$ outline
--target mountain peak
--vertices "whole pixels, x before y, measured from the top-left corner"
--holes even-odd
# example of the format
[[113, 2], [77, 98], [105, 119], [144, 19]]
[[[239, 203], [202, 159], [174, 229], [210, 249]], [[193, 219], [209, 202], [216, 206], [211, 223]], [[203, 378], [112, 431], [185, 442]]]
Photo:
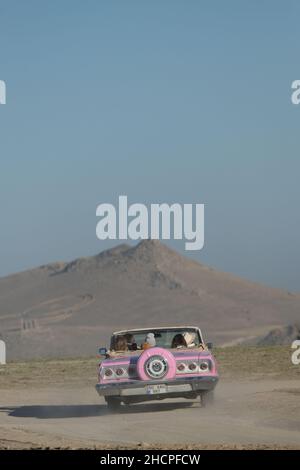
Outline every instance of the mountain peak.
[[[135, 246], [123, 244], [118, 245], [95, 256], [82, 257], [67, 263], [53, 263], [48, 266], [0, 279], [0, 314], [1, 332], [10, 349], [10, 358], [23, 358], [60, 355], [91, 355], [99, 341], [106, 341], [113, 330], [131, 328], [138, 325], [189, 324], [198, 324], [213, 341], [228, 342], [253, 335], [252, 331], [263, 333], [284, 322], [292, 325], [299, 320], [300, 296], [288, 294], [282, 291], [264, 287], [209, 268], [177, 252], [159, 240], [141, 240]], [[297, 330], [291, 327], [284, 334], [291, 338]], [[283, 337], [277, 334], [281, 342]]]
[[158, 262], [163, 261], [166, 257], [170, 260], [174, 258], [182, 258], [179, 254], [158, 240], [147, 239], [140, 242], [126, 253], [130, 256], [140, 260], [144, 262], [151, 262], [149, 261]]

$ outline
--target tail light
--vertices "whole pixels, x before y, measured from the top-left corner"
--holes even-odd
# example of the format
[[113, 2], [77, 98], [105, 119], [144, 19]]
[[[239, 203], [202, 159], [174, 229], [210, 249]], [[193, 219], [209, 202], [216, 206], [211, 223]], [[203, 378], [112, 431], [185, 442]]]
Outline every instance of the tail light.
[[212, 366], [212, 362], [209, 358], [208, 360], [199, 359], [199, 363], [197, 360], [184, 360], [178, 361], [177, 366], [177, 374], [198, 374], [205, 373], [211, 370], [212, 370], [213, 364]]
[[200, 370], [204, 372], [208, 370], [209, 370], [209, 366], [208, 362], [203, 361], [205, 362], [200, 362]]
[[100, 368], [99, 372], [100, 380], [103, 379], [111, 379], [109, 380], [124, 378], [128, 377], [128, 370], [126, 366], [122, 367], [120, 365], [116, 367], [112, 366], [113, 367], [103, 367], [103, 364]]

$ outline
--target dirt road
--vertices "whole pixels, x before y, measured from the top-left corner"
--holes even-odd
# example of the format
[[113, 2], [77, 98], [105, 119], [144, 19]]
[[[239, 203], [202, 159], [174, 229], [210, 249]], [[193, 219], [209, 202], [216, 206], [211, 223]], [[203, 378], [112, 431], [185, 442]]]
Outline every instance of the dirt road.
[[158, 443], [163, 446], [192, 444], [206, 447], [231, 446], [276, 446], [300, 448], [300, 413], [299, 409], [300, 391], [299, 383], [295, 381], [284, 382], [261, 381], [257, 382], [229, 382], [221, 383], [218, 389], [216, 404], [212, 409], [203, 409], [196, 403], [181, 400], [134, 405], [124, 408], [119, 415], [109, 414], [104, 403], [91, 388], [64, 389], [58, 388], [28, 390], [2, 391], [0, 401], [0, 442], [2, 447], [63, 446], [79, 447], [109, 445], [134, 446], [140, 443]]
[[99, 398], [94, 388], [96, 373], [96, 359], [85, 359], [11, 364], [0, 370], [0, 448], [61, 447], [131, 448], [135, 447], [190, 448], [300, 448], [300, 369], [291, 367], [288, 362], [290, 350], [263, 349], [252, 349], [216, 351], [222, 375], [216, 391], [216, 402], [212, 408], [202, 409], [197, 401], [173, 400], [125, 406], [119, 414], [109, 414], [103, 399]]

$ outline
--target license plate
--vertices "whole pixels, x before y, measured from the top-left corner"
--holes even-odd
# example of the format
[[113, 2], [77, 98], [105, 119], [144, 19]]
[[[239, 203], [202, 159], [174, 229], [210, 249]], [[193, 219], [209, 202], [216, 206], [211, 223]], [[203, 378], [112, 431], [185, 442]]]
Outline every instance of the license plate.
[[148, 395], [152, 395], [156, 394], [165, 393], [167, 392], [167, 386], [164, 384], [156, 384], [154, 385], [150, 385], [146, 387], [146, 390]]

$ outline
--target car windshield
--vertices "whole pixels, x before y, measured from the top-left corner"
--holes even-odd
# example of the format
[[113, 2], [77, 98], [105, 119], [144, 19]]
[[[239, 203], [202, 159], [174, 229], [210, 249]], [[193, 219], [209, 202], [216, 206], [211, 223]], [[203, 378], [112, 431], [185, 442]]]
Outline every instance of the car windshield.
[[199, 334], [199, 330], [194, 328], [182, 327], [181, 328], [171, 329], [148, 329], [150, 330], [145, 329], [137, 331], [130, 331], [123, 332], [113, 336], [112, 339], [111, 348], [114, 349], [113, 345], [118, 337], [119, 336], [126, 336], [129, 348], [132, 343], [136, 344], [138, 349], [141, 348], [146, 339], [146, 336], [150, 333], [154, 333], [155, 343], [156, 346], [165, 348], [170, 349], [176, 347], [180, 347], [181, 339], [184, 338], [187, 340], [182, 344], [187, 344], [187, 346], [192, 347], [197, 347], [202, 344], [202, 340]]

